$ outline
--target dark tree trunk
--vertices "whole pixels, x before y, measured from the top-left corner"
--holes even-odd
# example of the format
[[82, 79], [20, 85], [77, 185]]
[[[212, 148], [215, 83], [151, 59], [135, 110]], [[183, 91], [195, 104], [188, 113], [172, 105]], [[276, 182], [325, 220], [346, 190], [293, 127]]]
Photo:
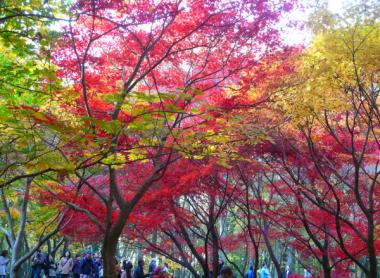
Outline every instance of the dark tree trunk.
[[109, 236], [105, 236], [102, 247], [102, 252], [104, 267], [104, 278], [117, 278], [117, 275], [115, 269], [115, 258], [118, 240], [118, 237], [107, 235]]
[[373, 216], [369, 212], [369, 216], [367, 216], [368, 220], [368, 237], [367, 246], [369, 261], [369, 278], [373, 278], [377, 277], [377, 263], [376, 252], [374, 242], [374, 233]]
[[266, 244], [267, 250], [272, 261], [275, 267], [278, 277], [282, 277], [282, 273], [280, 264], [273, 250], [272, 246], [268, 237], [268, 228], [265, 226], [268, 224], [264, 224], [263, 236], [265, 244]]
[[324, 255], [322, 258], [322, 265], [324, 276], [324, 278], [331, 278], [331, 269], [329, 261], [329, 259], [328, 255]]
[[219, 274], [220, 270], [219, 259], [219, 253], [218, 255], [219, 250], [218, 237], [215, 225], [213, 225], [211, 233], [212, 240], [212, 244], [213, 262], [212, 260], [213, 266], [213, 278], [217, 278]]
[[254, 277], [258, 277], [255, 275], [257, 275], [259, 268], [259, 246], [256, 244], [254, 244], [255, 253], [254, 270]]

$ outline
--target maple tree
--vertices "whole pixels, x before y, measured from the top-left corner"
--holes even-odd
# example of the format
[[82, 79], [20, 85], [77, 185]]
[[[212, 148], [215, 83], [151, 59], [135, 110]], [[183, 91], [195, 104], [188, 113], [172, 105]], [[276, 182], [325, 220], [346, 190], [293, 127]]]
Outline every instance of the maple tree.
[[[161, 180], [163, 186], [158, 193], [150, 192], [151, 197], [140, 205], [141, 213], [134, 217], [135, 228], [137, 232], [135, 236], [148, 244], [147, 248], [156, 252], [186, 267], [194, 277], [217, 277], [220, 270], [220, 251], [223, 245], [222, 236], [219, 225], [220, 220], [226, 213], [226, 208], [233, 197], [233, 188], [226, 189], [223, 193], [219, 191], [220, 187], [228, 187], [228, 178], [223, 178], [223, 167], [216, 165], [214, 160], [206, 163], [182, 161], [180, 171], [173, 171]], [[148, 224], [142, 215], [147, 209], [156, 220], [149, 219]], [[196, 268], [189, 259], [194, 257], [200, 269]], [[157, 231], [156, 237], [151, 238], [152, 231]], [[174, 181], [174, 183], [168, 183], [168, 179]], [[162, 213], [166, 217], [159, 217]], [[169, 190], [173, 194], [167, 194]]]
[[[273, 67], [266, 71], [264, 85], [254, 86], [260, 91], [264, 89], [269, 97], [275, 101], [270, 117], [263, 126], [249, 115], [237, 121], [240, 125], [246, 123], [256, 129], [266, 129], [268, 143], [256, 145], [254, 153], [247, 153], [247, 148], [243, 148], [243, 156], [250, 160], [258, 161], [272, 187], [267, 197], [257, 199], [258, 204], [265, 202], [266, 212], [261, 210], [259, 214], [274, 221], [268, 227], [283, 230], [285, 234], [275, 233], [285, 239], [293, 234], [295, 241], [291, 244], [299, 250], [315, 257], [323, 269], [324, 277], [335, 275], [347, 275], [350, 265], [357, 264], [367, 276], [375, 277], [377, 272], [376, 254], [378, 239], [376, 228], [377, 222], [378, 154], [378, 98], [376, 64], [377, 60], [367, 59], [376, 56], [378, 29], [377, 23], [371, 21], [352, 26], [326, 27], [316, 38], [313, 45], [302, 54], [297, 54], [291, 67], [286, 63], [273, 70]], [[240, 131], [238, 138], [246, 141], [251, 134]], [[250, 105], [247, 99], [237, 98], [228, 100], [239, 101], [246, 107]], [[280, 80], [273, 74], [281, 71], [286, 74]], [[278, 273], [280, 268], [275, 256], [271, 256]], [[272, 196], [274, 203], [267, 203], [268, 196]], [[369, 259], [368, 265], [364, 263], [363, 256]], [[274, 174], [278, 181], [268, 178]], [[271, 242], [267, 244], [270, 253]], [[285, 120], [281, 124], [281, 117]]]
[[[363, 21], [359, 14], [355, 25], [347, 25], [336, 19], [335, 26], [325, 27], [316, 37], [312, 45], [296, 59], [291, 71], [280, 80], [269, 79], [271, 85], [275, 90], [275, 94], [271, 97], [275, 100], [274, 111], [283, 111], [285, 122], [277, 128], [271, 131], [271, 140], [259, 147], [259, 159], [269, 166], [268, 174], [275, 173], [280, 181], [271, 183], [286, 205], [286, 210], [275, 210], [272, 217], [279, 223], [278, 215], [287, 218], [284, 222], [286, 235], [294, 234], [298, 247], [307, 248], [323, 267], [324, 277], [331, 277], [332, 273], [347, 275], [350, 264], [355, 263], [368, 277], [376, 277], [377, 272], [378, 218], [378, 204], [377, 200], [379, 151], [378, 146], [378, 118], [377, 59], [371, 59], [377, 55], [378, 43], [374, 38], [378, 36], [378, 24], [373, 21]], [[303, 229], [304, 233], [297, 233], [295, 227], [289, 227], [288, 221]], [[363, 256], [369, 259], [367, 265], [363, 260]], [[305, 232], [307, 241], [302, 242]], [[313, 241], [312, 245], [306, 243]]]
[[[72, 84], [74, 98], [64, 103], [64, 107], [74, 115], [88, 143], [77, 155], [82, 157], [82, 165], [89, 165], [81, 172], [75, 171], [76, 179], [71, 183], [78, 195], [77, 201], [81, 199], [81, 190], [90, 190], [102, 203], [103, 215], [80, 203], [54, 195], [67, 205], [87, 216], [104, 235], [102, 251], [105, 261], [105, 272], [108, 277], [114, 277], [113, 259], [118, 240], [133, 210], [147, 191], [163, 177], [169, 165], [182, 156], [191, 157], [198, 147], [194, 145], [192, 127], [204, 121], [199, 107], [209, 95], [216, 94], [226, 87], [237, 83], [241, 70], [254, 66], [267, 51], [278, 46], [279, 35], [274, 26], [283, 12], [292, 9], [292, 1], [284, 1], [279, 5], [272, 5], [264, 1], [177, 1], [163, 1], [156, 3], [149, 1], [133, 2], [115, 1], [111, 3], [104, 1], [79, 1], [71, 8], [72, 20], [63, 27], [63, 35], [53, 54], [55, 64], [59, 67], [58, 76], [67, 80], [67, 84]], [[71, 186], [64, 181], [65, 186]]]
[[[0, 91], [0, 184], [2, 209], [0, 230], [6, 236], [11, 253], [11, 273], [16, 278], [21, 266], [41, 245], [48, 244], [55, 254], [63, 240], [51, 247], [50, 240], [59, 231], [65, 238], [64, 249], [69, 242], [101, 243], [106, 277], [115, 277], [114, 259], [119, 241], [160, 254], [184, 267], [195, 277], [218, 277], [220, 259], [226, 260], [242, 277], [251, 262], [256, 273], [266, 259], [272, 262], [271, 271], [283, 276], [285, 263], [314, 269], [315, 275], [347, 277], [355, 264], [367, 277], [376, 277], [378, 271], [379, 229], [379, 88], [379, 41], [378, 5], [358, 5], [346, 10], [345, 16], [333, 15], [322, 9], [314, 13], [309, 25], [313, 30], [313, 41], [306, 47], [286, 47], [281, 40], [279, 23], [283, 15], [294, 7], [295, 1], [244, 0], [136, 1], [79, 0], [73, 3], [26, 1], [3, 1], [0, 5], [0, 64], [2, 87]], [[37, 213], [41, 222], [33, 235], [23, 242], [30, 229], [29, 222]], [[47, 229], [43, 222], [56, 219]], [[22, 247], [28, 242], [31, 249]]]
[[[372, 58], [368, 60], [368, 56], [375, 55], [378, 46], [375, 41], [379, 31], [377, 24], [357, 26], [337, 31], [333, 30], [317, 40], [310, 54], [305, 60], [301, 74], [306, 74], [308, 80], [294, 90], [294, 97], [298, 97], [298, 89], [302, 90], [302, 100], [298, 98], [296, 106], [288, 105], [295, 108], [292, 117], [298, 124], [300, 135], [308, 143], [300, 148], [296, 143], [287, 142], [299, 153], [298, 157], [306, 157], [311, 163], [306, 175], [294, 171], [293, 164], [299, 167], [298, 162], [289, 160], [285, 154], [284, 163], [292, 179], [301, 189], [304, 197], [335, 219], [336, 233], [333, 237], [345, 255], [357, 264], [367, 275], [375, 277], [377, 272], [376, 247], [378, 243], [376, 232], [378, 203], [376, 200], [379, 174], [378, 163], [379, 152], [378, 129], [378, 96], [374, 76]], [[360, 250], [369, 257], [369, 265], [365, 266], [359, 259]], [[318, 90], [323, 89], [325, 84], [329, 86], [330, 94], [323, 93], [318, 99]], [[312, 91], [315, 97], [308, 98], [308, 91]], [[296, 115], [299, 108], [306, 114]], [[309, 72], [307, 62], [313, 68]], [[340, 49], [339, 53], [335, 52], [336, 46]]]
[[[216, 229], [215, 223], [210, 223], [212, 217], [207, 212], [214, 211], [215, 201], [215, 197], [209, 202], [213, 202], [213, 206], [207, 204], [209, 193], [202, 196], [198, 194], [198, 189], [193, 189], [202, 187], [206, 193], [208, 185], [202, 182], [210, 172], [209, 170], [199, 172], [201, 165], [192, 165], [186, 162], [181, 164], [182, 175], [178, 175], [180, 171], [174, 171], [169, 174], [159, 182], [170, 185], [170, 188], [161, 187], [159, 193], [150, 192], [150, 196], [146, 203], [141, 203], [141, 213], [146, 210], [154, 216], [155, 221], [151, 220], [147, 223], [143, 216], [139, 215], [135, 216], [135, 222], [137, 233], [137, 237], [148, 243], [148, 248], [169, 258], [186, 267], [191, 272], [194, 277], [209, 277], [213, 266], [210, 267], [210, 256], [211, 252], [209, 248], [218, 243], [216, 237], [215, 230], [211, 231], [208, 229]], [[189, 259], [193, 255], [201, 267], [203, 275], [199, 275]], [[154, 240], [150, 238], [152, 231], [158, 231]], [[177, 183], [167, 183], [168, 180], [177, 180]], [[214, 257], [213, 253], [213, 259], [218, 265], [218, 257]], [[167, 190], [171, 190], [172, 194], [165, 194]], [[159, 217], [162, 212], [166, 217]], [[162, 244], [156, 242], [162, 240]], [[176, 184], [175, 188], [172, 184]]]

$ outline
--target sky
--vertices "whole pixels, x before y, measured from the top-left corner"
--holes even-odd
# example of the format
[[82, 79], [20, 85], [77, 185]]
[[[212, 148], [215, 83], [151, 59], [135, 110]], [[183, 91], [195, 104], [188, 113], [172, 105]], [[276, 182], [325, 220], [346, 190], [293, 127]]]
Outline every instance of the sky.
[[[290, 45], [307, 44], [311, 41], [311, 32], [306, 29], [302, 30], [294, 31], [294, 28], [285, 28], [283, 35], [284, 40]], [[300, 0], [301, 3], [309, 2], [312, 3], [320, 2], [318, 3], [326, 3], [329, 10], [333, 13], [340, 13], [342, 9], [343, 5], [347, 4], [348, 2], [352, 2], [356, 0]], [[295, 10], [290, 14], [289, 19], [303, 22], [307, 20], [310, 11]]]
[[329, 10], [335, 13], [338, 13], [340, 10], [343, 3], [343, 0], [329, 0], [328, 2], [328, 6]]
[[[283, 36], [284, 40], [290, 45], [307, 44], [311, 41], [311, 33], [306, 30], [300, 30], [296, 31], [292, 28], [285, 27], [284, 29]], [[306, 3], [327, 3], [328, 8], [331, 12], [335, 13], [339, 13], [342, 7], [347, 3], [356, 1], [366, 1], [364, 0], [298, 0], [301, 4]], [[299, 21], [306, 21], [310, 12], [301, 11], [297, 10], [290, 13], [289, 19]], [[62, 26], [62, 22], [58, 22], [51, 28], [59, 30]], [[280, 26], [282, 25], [280, 22]], [[280, 1], [282, 0], [277, 0]]]

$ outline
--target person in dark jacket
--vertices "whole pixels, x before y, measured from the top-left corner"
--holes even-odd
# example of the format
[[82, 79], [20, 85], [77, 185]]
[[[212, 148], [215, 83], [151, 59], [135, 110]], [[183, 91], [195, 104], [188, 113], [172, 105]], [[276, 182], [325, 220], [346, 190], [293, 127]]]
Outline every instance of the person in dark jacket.
[[45, 277], [52, 278], [57, 276], [56, 271], [57, 273], [57, 266], [54, 259], [52, 255], [47, 255], [45, 259]]
[[133, 266], [132, 263], [129, 258], [128, 259], [123, 261], [122, 268], [122, 269], [125, 273], [125, 277], [128, 278], [132, 278], [132, 270]]
[[255, 278], [255, 274], [254, 271], [253, 266], [250, 266], [247, 276], [247, 278]]
[[102, 270], [103, 266], [102, 258], [99, 254], [95, 254], [94, 257], [93, 262], [94, 260], [95, 268], [95, 273], [94, 278], [99, 278], [100, 276], [101, 268]]
[[96, 267], [94, 261], [92, 257], [92, 253], [90, 250], [86, 250], [84, 259], [82, 258], [80, 266], [80, 273], [82, 276], [82, 278], [91, 278], [95, 275], [96, 269]]
[[218, 278], [233, 278], [233, 273], [230, 267], [226, 266], [223, 266], [221, 270], [219, 275]]
[[45, 259], [41, 251], [37, 249], [36, 253], [32, 259], [32, 278], [40, 278], [45, 264]]
[[81, 257], [78, 253], [75, 257], [74, 261], [73, 272], [73, 277], [76, 278], [80, 278], [81, 270], [80, 268], [81, 264]]
[[[153, 273], [157, 266], [157, 261], [155, 257], [152, 257], [152, 259], [149, 265], [148, 270], [149, 273]], [[152, 275], [149, 276], [152, 277]]]
[[143, 259], [139, 259], [138, 263], [138, 267], [135, 269], [134, 273], [133, 278], [141, 278], [150, 277], [151, 274], [150, 273], [148, 274], [144, 274], [144, 269], [143, 271], [144, 263]]

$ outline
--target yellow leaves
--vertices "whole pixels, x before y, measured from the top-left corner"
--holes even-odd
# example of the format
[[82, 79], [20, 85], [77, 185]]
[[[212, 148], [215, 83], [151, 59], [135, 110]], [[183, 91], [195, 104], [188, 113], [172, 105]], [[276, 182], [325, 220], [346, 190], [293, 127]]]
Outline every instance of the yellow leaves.
[[371, 86], [371, 82], [379, 76], [380, 60], [380, 29], [378, 24], [374, 24], [370, 26], [355, 26], [343, 28], [326, 30], [316, 36], [312, 44], [296, 63], [297, 67], [297, 71], [288, 87], [281, 92], [277, 94], [277, 105], [284, 109], [296, 124], [302, 123], [307, 119], [311, 117], [319, 118], [323, 116], [324, 111], [337, 112], [341, 112], [349, 110], [351, 106], [351, 96], [347, 91], [362, 86]]
[[143, 163], [148, 162], [149, 160], [145, 158], [148, 156], [148, 152], [142, 149], [135, 148], [130, 150], [129, 149], [128, 155], [128, 159], [131, 161], [136, 161], [138, 160]]
[[165, 262], [167, 263], [169, 267], [168, 267], [170, 271], [178, 270], [181, 269], [182, 266], [172, 261], [169, 260]]
[[[40, 236], [42, 233], [46, 233], [50, 231], [56, 223], [57, 208], [50, 205], [44, 205], [39, 202], [40, 188], [32, 184], [29, 193], [30, 198], [24, 199], [25, 189], [25, 183], [21, 183], [9, 188], [4, 189], [5, 198], [6, 198], [12, 220], [13, 220], [14, 229], [14, 233], [17, 233], [20, 224], [21, 210], [24, 201], [28, 201], [27, 208], [27, 218], [25, 232], [28, 235], [29, 239]], [[0, 210], [0, 219], [1, 225], [5, 226], [8, 221], [5, 210]], [[51, 224], [51, 227], [47, 227]], [[5, 228], [9, 229], [9, 226]]]
[[126, 159], [124, 155], [120, 153], [114, 153], [116, 154], [111, 154], [109, 155], [105, 158], [101, 160], [101, 163], [108, 165], [119, 165], [124, 164], [126, 163]]
[[317, 52], [324, 60], [325, 68], [325, 72], [329, 74], [328, 78], [322, 71], [322, 75], [331, 80], [335, 80], [339, 82], [341, 86], [345, 84], [357, 85], [358, 78], [365, 78], [366, 73], [370, 73], [374, 69], [379, 68], [380, 64], [379, 60], [380, 56], [380, 43], [378, 39], [380, 35], [380, 27], [377, 23], [370, 25], [359, 25], [330, 30], [317, 36], [311, 48], [310, 54], [314, 56]]
[[34, 163], [29, 163], [27, 164], [27, 168], [26, 173], [29, 174], [35, 172], [44, 171], [42, 170], [46, 170], [49, 168], [49, 164], [46, 161], [39, 159], [35, 161], [32, 162]]
[[[20, 211], [18, 209], [14, 208], [9, 208], [12, 219], [19, 219], [20, 215]], [[6, 214], [4, 210], [0, 210], [0, 217], [3, 222], [6, 222]]]
[[138, 161], [145, 163], [149, 161], [148, 157], [148, 153], [146, 150], [139, 148], [134, 148], [129, 150], [128, 150], [127, 154], [118, 153], [110, 154], [106, 157], [101, 160], [102, 165], [103, 164], [108, 165], [116, 169], [119, 168], [123, 168], [127, 162]]
[[32, 173], [42, 171], [49, 169], [51, 169], [57, 171], [66, 171], [70, 172], [75, 170], [76, 166], [72, 163], [68, 162], [62, 158], [58, 152], [51, 152], [45, 154], [38, 158], [37, 158], [26, 164], [26, 173]]

